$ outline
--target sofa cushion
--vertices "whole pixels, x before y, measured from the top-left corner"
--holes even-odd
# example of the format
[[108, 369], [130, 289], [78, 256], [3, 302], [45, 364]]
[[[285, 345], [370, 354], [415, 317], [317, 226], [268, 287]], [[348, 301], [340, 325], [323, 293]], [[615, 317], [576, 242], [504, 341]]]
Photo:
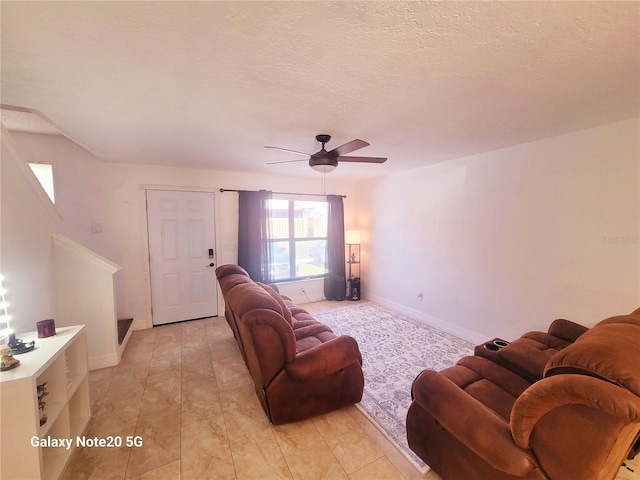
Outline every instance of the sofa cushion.
[[337, 337], [334, 333], [330, 331], [323, 331], [313, 335], [309, 335], [296, 340], [296, 347], [297, 353], [301, 353], [329, 341]]
[[317, 322], [317, 323], [298, 328], [294, 330], [297, 341], [307, 337], [312, 336], [317, 336], [322, 333], [328, 332], [333, 333], [331, 329], [327, 326], [321, 323]]
[[541, 350], [548, 349], [552, 349], [558, 351], [573, 343], [573, 342], [564, 339], [547, 333], [534, 331], [523, 334], [520, 338], [530, 339], [543, 345]]
[[488, 350], [485, 345], [494, 346], [491, 342], [476, 347], [474, 351], [475, 355], [486, 358], [512, 371], [531, 382], [535, 382], [543, 377], [544, 369], [548, 361], [562, 348], [570, 343], [565, 340], [551, 336], [547, 333], [539, 332], [529, 332], [516, 340], [509, 343], [506, 347], [495, 350]]
[[485, 358], [474, 356], [469, 356], [461, 358], [455, 366], [445, 369], [441, 373], [470, 395], [507, 421], [509, 420], [511, 410], [516, 399], [524, 390], [530, 386], [531, 383], [507, 369]]
[[315, 346], [319, 345], [336, 337], [336, 336], [328, 326], [327, 326], [318, 322], [317, 323], [294, 329], [294, 333], [296, 338], [296, 349], [299, 354]]
[[540, 336], [528, 334], [530, 337], [524, 336], [510, 343], [507, 348], [501, 349], [498, 354], [504, 365], [533, 382], [542, 378], [546, 364], [560, 349], [549, 347], [549, 343], [543, 336], [548, 334], [541, 334]]
[[561, 374], [583, 374], [603, 379], [623, 387], [640, 396], [640, 379], [638, 375], [640, 360], [640, 323], [636, 323], [633, 318], [620, 318], [616, 317], [615, 321], [601, 322], [584, 334], [573, 344], [567, 347], [552, 357], [545, 368], [545, 377]]
[[289, 307], [293, 317], [297, 320], [306, 319], [314, 319], [308, 312], [308, 311], [301, 307], [294, 304], [290, 300], [285, 300], [285, 302]]

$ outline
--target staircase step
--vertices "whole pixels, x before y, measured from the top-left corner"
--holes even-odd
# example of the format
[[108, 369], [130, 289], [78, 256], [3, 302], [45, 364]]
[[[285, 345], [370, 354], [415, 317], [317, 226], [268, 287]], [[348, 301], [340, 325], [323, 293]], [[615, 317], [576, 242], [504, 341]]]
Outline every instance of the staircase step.
[[133, 321], [133, 318], [130, 318], [126, 319], [120, 319], [117, 321], [118, 325], [118, 343], [121, 344], [126, 336], [127, 333]]

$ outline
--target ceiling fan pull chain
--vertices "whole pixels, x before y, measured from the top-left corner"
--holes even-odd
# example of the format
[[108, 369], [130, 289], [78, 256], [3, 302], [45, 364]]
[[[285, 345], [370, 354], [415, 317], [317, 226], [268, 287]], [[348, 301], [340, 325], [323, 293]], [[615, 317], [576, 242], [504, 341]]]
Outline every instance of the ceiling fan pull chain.
[[326, 174], [324, 170], [322, 173], [322, 195], [325, 196], [326, 196], [325, 180], [325, 176]]

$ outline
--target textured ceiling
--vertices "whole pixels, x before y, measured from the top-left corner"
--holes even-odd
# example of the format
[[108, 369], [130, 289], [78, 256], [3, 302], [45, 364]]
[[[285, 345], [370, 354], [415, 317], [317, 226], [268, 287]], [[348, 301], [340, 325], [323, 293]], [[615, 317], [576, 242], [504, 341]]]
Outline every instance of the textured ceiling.
[[634, 117], [640, 115], [640, 2], [206, 2], [5, 2], [0, 3], [2, 44], [1, 103], [36, 110], [72, 139], [104, 160], [258, 171], [294, 175], [318, 175], [305, 162], [266, 166], [267, 162], [302, 158], [289, 153], [264, 149], [265, 144], [312, 153], [320, 149], [313, 136], [320, 132], [334, 135], [328, 149], [359, 137], [372, 145], [352, 154], [389, 157], [385, 165], [341, 164], [331, 176], [353, 179], [380, 175]]

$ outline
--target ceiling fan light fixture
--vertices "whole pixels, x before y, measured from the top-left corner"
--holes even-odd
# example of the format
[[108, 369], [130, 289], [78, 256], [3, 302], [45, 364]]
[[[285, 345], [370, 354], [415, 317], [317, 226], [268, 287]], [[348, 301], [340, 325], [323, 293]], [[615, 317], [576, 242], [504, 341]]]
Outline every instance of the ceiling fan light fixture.
[[311, 168], [321, 173], [327, 173], [331, 172], [335, 170], [336, 166], [331, 164], [319, 164], [317, 165], [313, 165]]
[[312, 155], [309, 161], [309, 166], [313, 169], [321, 173], [328, 173], [332, 171], [337, 167], [338, 163], [337, 158], [329, 158], [326, 156], [326, 152], [319, 154]]

